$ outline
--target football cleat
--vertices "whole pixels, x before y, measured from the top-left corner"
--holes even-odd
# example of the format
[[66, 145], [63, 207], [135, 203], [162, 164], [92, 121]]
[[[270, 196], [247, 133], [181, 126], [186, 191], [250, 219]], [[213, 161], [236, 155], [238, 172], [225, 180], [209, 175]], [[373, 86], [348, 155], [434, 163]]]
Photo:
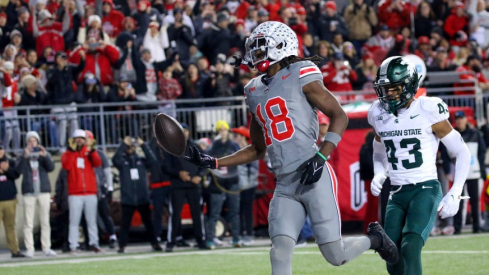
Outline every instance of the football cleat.
[[399, 258], [399, 255], [397, 247], [393, 241], [387, 236], [384, 230], [381, 225], [377, 222], [371, 222], [368, 227], [367, 232], [368, 235], [376, 235], [381, 238], [381, 242], [380, 246], [374, 249], [381, 257], [384, 260], [389, 264], [393, 265], [396, 264]]

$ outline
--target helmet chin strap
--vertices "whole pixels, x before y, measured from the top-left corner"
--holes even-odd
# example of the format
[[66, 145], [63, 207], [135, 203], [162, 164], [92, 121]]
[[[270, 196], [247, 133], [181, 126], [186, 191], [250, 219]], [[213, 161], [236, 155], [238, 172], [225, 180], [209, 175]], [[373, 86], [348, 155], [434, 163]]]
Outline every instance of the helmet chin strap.
[[263, 73], [267, 71], [270, 65], [270, 62], [268, 60], [264, 60], [266, 61], [263, 61], [257, 64], [256, 68], [259, 72]]

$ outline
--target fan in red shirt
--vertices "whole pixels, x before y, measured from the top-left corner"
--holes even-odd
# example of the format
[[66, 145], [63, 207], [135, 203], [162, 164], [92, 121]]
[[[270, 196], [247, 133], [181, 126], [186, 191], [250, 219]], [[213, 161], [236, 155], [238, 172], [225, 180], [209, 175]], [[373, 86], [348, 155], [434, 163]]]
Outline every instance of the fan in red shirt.
[[[69, 29], [69, 20], [68, 25], [64, 25], [59, 22], [55, 22], [51, 13], [48, 10], [44, 9], [38, 13], [38, 20], [33, 20], [32, 24], [33, 28], [33, 34], [36, 39], [36, 51], [39, 57], [41, 56], [44, 49], [49, 46], [53, 48], [54, 51], [64, 51], [64, 43], [63, 32]], [[65, 16], [69, 16], [67, 13]], [[36, 19], [34, 14], [34, 19]]]
[[351, 82], [357, 81], [357, 74], [345, 60], [341, 52], [336, 52], [332, 57], [330, 62], [329, 62], [320, 69], [323, 75], [323, 81], [325, 86], [332, 92], [345, 92], [352, 91], [352, 87]]
[[411, 6], [408, 1], [394, 0], [382, 0], [378, 5], [378, 14], [379, 24], [383, 25], [383, 24], [387, 25], [391, 29], [396, 30], [406, 26], [409, 27], [410, 25], [410, 12], [412, 7], [414, 14], [416, 11], [416, 7]]
[[[489, 88], [489, 82], [484, 76], [481, 71], [482, 67], [479, 57], [475, 55], [471, 55], [466, 59], [466, 63], [455, 70], [458, 72], [462, 72], [460, 79], [463, 80], [473, 80], [477, 79], [479, 87], [484, 90]], [[455, 91], [455, 94], [460, 95], [474, 94], [474, 91], [462, 91], [458, 90], [460, 91]], [[463, 87], [472, 86], [472, 83], [456, 83], [453, 87]]]
[[123, 28], [122, 23], [124, 19], [124, 14], [117, 10], [113, 9], [114, 5], [112, 0], [103, 0], [103, 7], [102, 26], [103, 30], [112, 38], [117, 37]]
[[455, 46], [465, 46], [467, 43], [467, 32], [469, 29], [469, 21], [465, 14], [465, 5], [461, 2], [457, 2], [456, 6], [452, 9], [451, 14], [445, 21], [444, 30], [447, 35], [448, 35], [449, 39], [450, 45]]
[[279, 12], [281, 8], [281, 5], [279, 1], [277, 0], [269, 0], [268, 3], [269, 4], [266, 4], [264, 8], [268, 11], [269, 15], [269, 20], [272, 21], [280, 21], [280, 17]]

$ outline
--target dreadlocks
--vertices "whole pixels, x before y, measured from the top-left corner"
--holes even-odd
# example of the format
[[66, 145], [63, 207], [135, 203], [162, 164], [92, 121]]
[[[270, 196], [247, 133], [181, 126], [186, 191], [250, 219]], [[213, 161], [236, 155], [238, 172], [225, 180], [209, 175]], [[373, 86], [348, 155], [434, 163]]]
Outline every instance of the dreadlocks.
[[302, 61], [310, 61], [317, 65], [318, 65], [323, 58], [323, 57], [316, 55], [314, 56], [305, 58], [301, 58], [296, 56], [289, 56], [282, 59], [279, 63], [280, 67], [283, 68], [287, 67], [287, 69], [289, 69], [291, 64]]

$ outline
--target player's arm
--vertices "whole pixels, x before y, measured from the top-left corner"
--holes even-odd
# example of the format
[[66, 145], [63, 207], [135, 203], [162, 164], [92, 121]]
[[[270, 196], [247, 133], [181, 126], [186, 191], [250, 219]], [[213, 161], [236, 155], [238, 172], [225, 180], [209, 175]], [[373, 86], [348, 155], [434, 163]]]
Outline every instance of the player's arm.
[[386, 150], [384, 145], [381, 141], [380, 137], [376, 132], [375, 137], [373, 141], [373, 155], [374, 177], [371, 183], [371, 192], [374, 196], [378, 196], [380, 194], [383, 184], [387, 177], [387, 159]]
[[312, 157], [299, 166], [296, 171], [302, 173], [300, 181], [301, 184], [308, 185], [313, 184], [319, 180], [322, 174], [322, 169], [324, 168], [327, 157], [334, 150], [346, 128], [348, 121], [346, 114], [334, 96], [324, 87], [323, 82], [319, 80], [314, 80], [302, 86], [303, 92], [310, 104], [317, 108], [330, 118], [330, 125], [322, 146], [318, 152]]
[[460, 196], [462, 193], [463, 189], [469, 170], [471, 156], [469, 151], [459, 132], [453, 129], [448, 120], [445, 120], [432, 125], [432, 129], [435, 134], [441, 141], [444, 144], [448, 151], [454, 155], [456, 159], [455, 166], [455, 175], [453, 185], [447, 194], [440, 203], [438, 210], [439, 212], [441, 209], [441, 217], [446, 218], [455, 215], [458, 211], [460, 200]]
[[245, 147], [233, 154], [229, 156], [224, 157], [217, 160], [219, 166], [232, 166], [236, 165], [245, 164], [256, 160], [261, 159], [265, 156], [266, 150], [266, 146], [262, 130], [260, 126], [253, 116], [251, 116], [250, 128], [250, 132], [251, 144]]
[[302, 87], [303, 91], [309, 103], [313, 105], [330, 118], [330, 123], [325, 141], [320, 149], [320, 153], [325, 157], [329, 156], [340, 140], [348, 124], [348, 117], [337, 100], [332, 94], [320, 81], [313, 81]]
[[203, 168], [208, 168], [215, 169], [221, 166], [233, 166], [248, 163], [263, 158], [266, 152], [266, 146], [261, 128], [257, 121], [252, 116], [250, 124], [250, 135], [252, 143], [233, 154], [219, 159], [200, 153], [197, 148], [190, 147], [190, 156], [181, 156], [185, 159]]

